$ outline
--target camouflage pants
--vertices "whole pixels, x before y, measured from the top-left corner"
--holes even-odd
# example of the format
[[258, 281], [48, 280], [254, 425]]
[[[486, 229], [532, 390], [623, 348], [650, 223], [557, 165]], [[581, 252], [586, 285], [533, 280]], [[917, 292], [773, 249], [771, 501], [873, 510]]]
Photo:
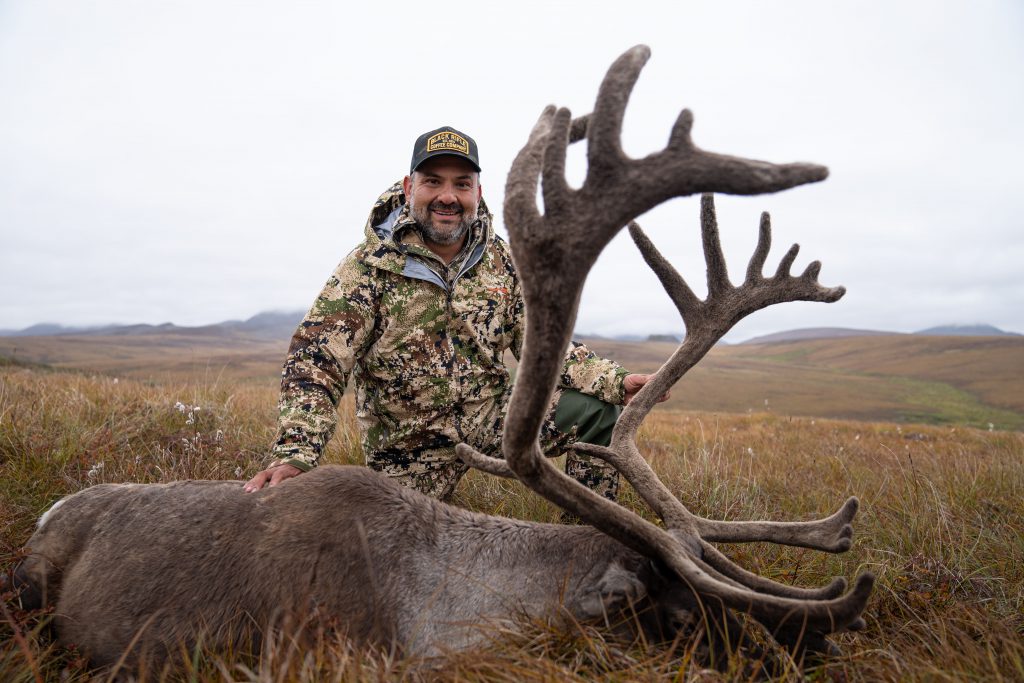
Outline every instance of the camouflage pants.
[[[550, 458], [566, 454], [565, 470], [567, 475], [608, 499], [616, 500], [619, 488], [619, 473], [603, 461], [573, 452], [570, 448], [576, 441], [608, 446], [615, 422], [622, 409], [574, 390], [563, 390], [556, 393], [550, 410], [541, 428], [540, 445], [544, 454]], [[404, 485], [443, 500], [450, 497], [469, 468], [456, 457], [452, 440], [442, 438], [435, 446], [424, 448], [414, 453], [390, 454], [385, 457], [367, 453], [367, 465]], [[500, 442], [496, 441], [488, 447], [480, 448], [488, 455], [500, 458]], [[503, 424], [499, 423], [495, 432], [500, 435]]]

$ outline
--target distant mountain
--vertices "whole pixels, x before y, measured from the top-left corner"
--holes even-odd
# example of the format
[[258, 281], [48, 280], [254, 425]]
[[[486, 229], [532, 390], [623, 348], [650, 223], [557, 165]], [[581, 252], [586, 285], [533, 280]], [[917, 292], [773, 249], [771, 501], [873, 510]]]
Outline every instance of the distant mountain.
[[250, 331], [287, 328], [293, 333], [304, 317], [304, 311], [291, 311], [289, 312], [262, 312], [238, 324], [238, 329], [242, 329]]
[[[174, 325], [173, 323], [72, 327], [54, 323], [40, 323], [21, 330], [0, 330], [0, 337], [74, 335], [107, 336], [182, 335], [219, 337], [237, 335], [267, 339], [289, 339], [305, 315], [303, 311], [266, 311], [244, 320], [230, 320], [210, 325], [191, 327]], [[801, 328], [756, 337], [746, 340], [741, 344], [766, 344], [821, 339], [874, 336], [901, 335], [896, 332], [847, 328]], [[985, 324], [969, 325], [946, 325], [922, 330], [912, 334], [926, 336], [1022, 336]], [[672, 333], [642, 334], [625, 334], [605, 336], [577, 332], [573, 338], [625, 342], [680, 342], [680, 336]]]
[[801, 328], [755, 337], [745, 341], [741, 344], [762, 344], [809, 340], [814, 339], [829, 339], [851, 337], [876, 336], [896, 335], [902, 333], [872, 330], [865, 330], [849, 328]]
[[0, 336], [10, 337], [27, 336], [48, 336], [64, 334], [78, 334], [96, 329], [103, 329], [98, 327], [68, 327], [55, 323], [40, 323], [20, 330], [0, 330]]
[[287, 339], [292, 335], [304, 316], [302, 310], [291, 312], [262, 312], [244, 321], [232, 320], [204, 326], [189, 327], [165, 323], [157, 325], [144, 324], [95, 326], [89, 327], [71, 327], [53, 323], [44, 323], [31, 326], [22, 330], [0, 330], [0, 336], [12, 337], [72, 335], [103, 336], [133, 336], [178, 334], [183, 335], [226, 336], [239, 333], [249, 336], [266, 339], [277, 338]]
[[604, 340], [621, 342], [670, 341], [677, 344], [681, 339], [677, 335], [667, 334], [652, 334], [648, 335], [636, 334], [602, 335], [575, 331], [572, 338], [579, 341], [594, 340]]
[[987, 324], [963, 325], [952, 325], [937, 326], [916, 332], [914, 333], [918, 335], [933, 336], [1022, 336], [1018, 333], [1008, 332]]
[[134, 336], [150, 334], [165, 334], [189, 328], [182, 328], [170, 323], [164, 323], [157, 325], [144, 324], [126, 325], [111, 325], [102, 327], [78, 329], [74, 328], [67, 328], [67, 331], [55, 334], [73, 334], [99, 336], [113, 335], [118, 336]]
[[[803, 328], [760, 336], [746, 340], [741, 344], [764, 344], [822, 339], [831, 339], [853, 337], [903, 335], [896, 332], [847, 328]], [[911, 334], [922, 336], [966, 336], [975, 337], [998, 336], [1022, 336], [1016, 333], [1007, 332], [993, 326], [984, 324], [974, 325], [946, 325], [919, 331]]]

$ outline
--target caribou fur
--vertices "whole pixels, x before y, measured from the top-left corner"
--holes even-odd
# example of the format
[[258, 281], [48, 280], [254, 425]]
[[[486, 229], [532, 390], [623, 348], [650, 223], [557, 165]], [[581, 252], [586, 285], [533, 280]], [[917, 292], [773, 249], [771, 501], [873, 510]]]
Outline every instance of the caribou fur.
[[[62, 643], [78, 645], [98, 665], [114, 664], [131, 645], [133, 661], [142, 653], [157, 657], [203, 638], [209, 646], [243, 647], [248, 629], [272, 623], [286, 610], [316, 610], [333, 618], [355, 640], [400, 648], [408, 655], [428, 655], [465, 647], [486, 636], [486, 623], [518, 614], [639, 626], [647, 639], [660, 640], [691, 619], [692, 595], [681, 586], [671, 586], [652, 569], [651, 562], [591, 527], [535, 523], [490, 516], [447, 505], [357, 466], [324, 466], [275, 487], [246, 495], [238, 481], [185, 481], [162, 484], [99, 484], [59, 501], [43, 518], [29, 545], [33, 553], [16, 572], [27, 603], [54, 605], [54, 625]], [[645, 614], [637, 623], [631, 617], [635, 611]]]

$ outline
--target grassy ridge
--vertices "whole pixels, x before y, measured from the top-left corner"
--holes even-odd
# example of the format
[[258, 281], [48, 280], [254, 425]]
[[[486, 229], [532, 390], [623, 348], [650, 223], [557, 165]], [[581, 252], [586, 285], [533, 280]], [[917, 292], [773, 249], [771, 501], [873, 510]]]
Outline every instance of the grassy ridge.
[[[786, 415], [820, 416], [873, 421], [878, 420], [968, 425], [985, 428], [1024, 430], [1024, 339], [1013, 337], [926, 337], [895, 335], [717, 347], [678, 384], [669, 405], [683, 409], [734, 412], [771, 412]], [[598, 353], [617, 360], [637, 371], [654, 371], [674, 349], [674, 345], [661, 343], [634, 344], [596, 340], [587, 343]]]
[[897, 376], [932, 382], [941, 382], [970, 393], [984, 403], [1024, 413], [1024, 393], [1018, 383], [1024, 376], [1024, 337], [964, 337], [882, 336], [826, 340], [814, 340], [801, 343], [798, 347], [791, 344], [778, 344], [735, 347], [737, 352], [747, 357], [764, 357], [789, 351], [800, 355], [799, 363], [879, 376]]
[[[737, 413], [758, 412], [874, 421], [878, 420], [968, 425], [983, 428], [1024, 430], [1024, 339], [1009, 337], [926, 337], [895, 335], [717, 347], [678, 384], [668, 406], [679, 409]], [[0, 357], [163, 382], [195, 378], [270, 381], [278, 376], [288, 340], [272, 341], [237, 334], [215, 335], [180, 332], [139, 336], [69, 336], [0, 338]], [[586, 341], [593, 350], [637, 372], [653, 372], [671, 355], [677, 345], [663, 342], [620, 342], [597, 339]]]
[[158, 379], [162, 381], [187, 380], [199, 377], [212, 381], [218, 378], [266, 380], [278, 376], [287, 350], [288, 340], [270, 341], [240, 334], [222, 335], [176, 333], [132, 336], [68, 335], [33, 337], [0, 337], [0, 356], [24, 363], [40, 363], [63, 369], [75, 369], [141, 379]]
[[[1023, 680], [1024, 664], [1024, 434], [951, 427], [788, 418], [771, 413], [720, 415], [659, 408], [644, 425], [639, 445], [668, 486], [691, 510], [716, 518], [808, 519], [833, 510], [850, 494], [862, 497], [854, 550], [841, 556], [758, 544], [724, 548], [744, 566], [781, 581], [811, 585], [869, 568], [880, 577], [866, 614], [867, 632], [838, 636], [846, 654], [810, 672], [816, 680]], [[257, 383], [201, 374], [197, 379], [138, 380], [9, 364], [0, 367], [0, 567], [9, 571], [37, 516], [59, 497], [101, 481], [166, 481], [185, 478], [246, 478], [262, 465], [274, 426], [276, 389], [272, 380]], [[253, 661], [229, 652], [185, 653], [182, 666], [194, 680], [568, 680], [708, 680], [683, 647], [675, 652], [624, 650], [589, 630], [568, 632], [535, 622], [512, 632], [500, 632], [492, 646], [449, 658], [426, 670], [419, 663], [355, 649], [331, 631], [319, 631], [301, 645], [281, 633], [268, 642], [263, 660]], [[57, 649], [39, 634], [40, 615], [20, 613], [7, 594], [0, 617], [0, 680], [86, 680], [90, 676], [74, 652]], [[458, 490], [457, 504], [481, 511], [543, 521], [555, 521], [560, 512], [516, 484], [471, 473]], [[346, 400], [327, 460], [358, 463], [361, 459], [351, 403]], [[746, 680], [750, 663], [736, 656], [728, 673], [710, 679]], [[650, 517], [627, 487], [624, 504]], [[793, 668], [783, 678], [798, 680]]]

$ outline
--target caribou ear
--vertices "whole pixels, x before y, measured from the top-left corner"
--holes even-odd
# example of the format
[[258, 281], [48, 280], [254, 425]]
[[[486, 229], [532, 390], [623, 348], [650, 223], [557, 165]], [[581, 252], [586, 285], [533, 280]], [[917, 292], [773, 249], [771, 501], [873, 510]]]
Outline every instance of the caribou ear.
[[573, 614], [581, 620], [604, 618], [635, 603], [647, 594], [647, 587], [634, 571], [627, 570], [613, 561], [598, 581], [579, 596]]
[[9, 579], [5, 574], [0, 581], [0, 589], [6, 590], [12, 590], [16, 593], [22, 610], [32, 610], [41, 608], [46, 604], [45, 587], [45, 582], [37, 581], [31, 570], [29, 557], [17, 565]]

